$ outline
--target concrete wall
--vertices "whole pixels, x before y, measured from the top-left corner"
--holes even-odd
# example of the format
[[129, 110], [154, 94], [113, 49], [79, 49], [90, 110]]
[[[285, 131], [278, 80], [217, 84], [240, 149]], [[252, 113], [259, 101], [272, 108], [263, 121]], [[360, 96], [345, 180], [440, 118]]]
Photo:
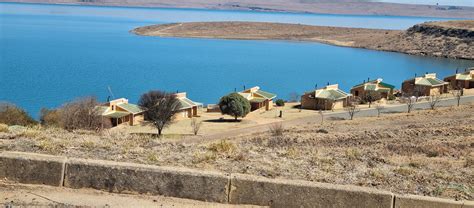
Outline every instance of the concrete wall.
[[453, 208], [474, 208], [474, 201], [458, 201], [429, 197], [406, 195], [396, 195], [390, 192], [355, 186], [349, 186], [310, 182], [306, 181], [272, 179], [240, 174], [229, 174], [180, 168], [176, 168], [106, 161], [77, 159], [29, 153], [9, 152], [1, 152], [0, 157], [0, 178], [4, 178], [22, 183], [41, 184], [74, 188], [93, 188], [118, 193], [145, 193], [215, 202], [237, 204], [248, 204], [275, 207], [306, 207], [343, 208], [348, 207], [359, 208], [436, 208], [440, 207]]

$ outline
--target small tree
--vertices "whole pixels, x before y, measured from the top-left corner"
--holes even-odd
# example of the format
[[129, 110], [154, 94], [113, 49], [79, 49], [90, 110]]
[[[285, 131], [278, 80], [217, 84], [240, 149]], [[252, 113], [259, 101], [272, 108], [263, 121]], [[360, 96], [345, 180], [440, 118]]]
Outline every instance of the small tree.
[[377, 110], [377, 117], [380, 117], [381, 111], [385, 108], [382, 104], [378, 103], [375, 105], [375, 109]]
[[428, 102], [431, 109], [431, 110], [435, 110], [437, 104], [440, 102], [441, 98], [441, 94], [437, 93], [438, 94], [434, 94], [429, 96], [429, 100]]
[[322, 110], [319, 110], [318, 113], [320, 114], [321, 118], [321, 126], [324, 122], [324, 114]]
[[226, 114], [232, 116], [233, 116], [236, 121], [238, 117], [244, 117], [250, 112], [251, 108], [250, 102], [238, 93], [232, 93], [230, 94], [225, 96], [220, 99], [219, 106], [222, 114]]
[[141, 96], [138, 103], [140, 107], [147, 109], [144, 115], [145, 119], [149, 121], [156, 127], [158, 131], [158, 135], [161, 136], [163, 129], [171, 124], [173, 120], [174, 115], [178, 112], [181, 107], [181, 105], [179, 101], [174, 94], [161, 91], [149, 91]]
[[0, 123], [3, 123], [9, 125], [20, 125], [24, 126], [33, 125], [37, 123], [33, 118], [29, 116], [27, 112], [11, 103], [4, 103], [0, 102]]
[[407, 106], [407, 113], [410, 113], [412, 110], [414, 106], [417, 101], [417, 98], [415, 96], [411, 96], [409, 97], [405, 97], [404, 100]]
[[98, 108], [99, 104], [95, 97], [84, 97], [71, 102], [65, 104], [58, 110], [59, 116], [59, 125], [66, 130], [71, 131], [76, 129], [95, 130], [97, 131], [105, 127], [104, 122]]
[[353, 120], [354, 115], [359, 112], [360, 112], [360, 109], [359, 109], [357, 104], [354, 102], [352, 102], [352, 103], [344, 108], [348, 114], [350, 118], [350, 120]]
[[299, 102], [300, 100], [300, 95], [296, 92], [292, 92], [289, 94], [289, 98], [288, 102]]
[[195, 119], [194, 117], [191, 121], [191, 125], [194, 135], [197, 135], [199, 131], [202, 124], [202, 121], [197, 121], [196, 117]]
[[371, 108], [372, 101], [373, 102], [379, 100], [381, 98], [380, 94], [374, 91], [367, 91], [367, 92], [363, 97], [362, 99], [370, 105], [367, 107]]
[[40, 121], [41, 125], [48, 126], [54, 126], [59, 127], [60, 125], [61, 114], [60, 110], [56, 109], [41, 108], [43, 109], [40, 110]]
[[461, 97], [463, 96], [463, 88], [459, 86], [454, 86], [456, 87], [451, 87], [451, 93], [455, 98], [457, 102], [457, 106], [461, 105], [460, 104]]

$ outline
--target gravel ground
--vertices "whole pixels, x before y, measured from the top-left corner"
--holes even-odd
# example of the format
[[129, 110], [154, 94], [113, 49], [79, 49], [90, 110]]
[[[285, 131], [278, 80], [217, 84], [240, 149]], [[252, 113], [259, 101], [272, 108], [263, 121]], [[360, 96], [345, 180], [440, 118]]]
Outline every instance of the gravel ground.
[[327, 120], [322, 124], [308, 124], [284, 129], [282, 135], [275, 135], [270, 132], [257, 134], [243, 138], [230, 138], [196, 144], [186, 144], [172, 138], [159, 139], [148, 136], [141, 136], [112, 131], [99, 133], [89, 132], [67, 132], [59, 129], [38, 127], [32, 128], [16, 127], [0, 128], [0, 150], [33, 152], [84, 158], [91, 158], [169, 166], [175, 166], [238, 173], [243, 173], [274, 178], [298, 179], [339, 184], [350, 184], [369, 187], [401, 193], [434, 196], [448, 198], [473, 200], [474, 185], [474, 104], [457, 107], [448, 107], [435, 110], [416, 111], [410, 114], [385, 114], [380, 117], [357, 118], [356, 120]]

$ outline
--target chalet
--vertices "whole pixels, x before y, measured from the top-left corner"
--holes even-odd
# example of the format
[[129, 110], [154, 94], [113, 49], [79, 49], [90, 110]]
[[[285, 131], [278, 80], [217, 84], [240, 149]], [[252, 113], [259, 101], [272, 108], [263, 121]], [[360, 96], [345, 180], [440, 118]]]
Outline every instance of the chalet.
[[380, 78], [375, 80], [364, 82], [353, 87], [352, 87], [350, 91], [353, 96], [358, 97], [364, 99], [367, 95], [371, 94], [372, 95], [377, 95], [378, 98], [381, 99], [383, 98], [388, 99], [389, 95], [393, 95], [393, 93], [395, 86], [386, 83]]
[[188, 98], [187, 97], [187, 93], [185, 92], [180, 92], [182, 93], [178, 93], [174, 94], [179, 101], [181, 106], [177, 114], [177, 119], [182, 118], [190, 118], [198, 116], [198, 108], [202, 106], [202, 104], [193, 101]]
[[115, 126], [126, 123], [132, 126], [137, 124], [144, 120], [143, 114], [145, 110], [139, 106], [134, 104], [130, 104], [128, 99], [123, 98], [110, 101], [98, 107], [99, 112], [101, 116], [105, 119], [110, 119], [112, 126]]
[[412, 78], [413, 79], [405, 80], [402, 84], [402, 93], [406, 96], [428, 96], [438, 94], [446, 93], [447, 89], [448, 83], [441, 80], [436, 77], [436, 73], [431, 73], [429, 74], [425, 74], [424, 76]]
[[251, 105], [251, 111], [253, 111], [261, 108], [265, 108], [266, 111], [270, 110], [273, 106], [273, 99], [276, 98], [276, 94], [271, 93], [263, 91], [257, 86], [256, 86], [240, 92], [238, 93], [245, 98], [250, 101]]
[[349, 100], [352, 95], [343, 91], [338, 88], [338, 84], [333, 85], [329, 85], [321, 89], [317, 89], [306, 93], [301, 97], [301, 106], [303, 109], [322, 110], [327, 110], [340, 109], [347, 106], [349, 104]]
[[469, 89], [474, 88], [474, 67], [472, 68], [471, 68], [462, 73], [457, 73], [448, 77], [444, 78], [444, 81], [448, 82], [450, 86], [454, 89], [458, 88], [458, 87], [466, 89]]

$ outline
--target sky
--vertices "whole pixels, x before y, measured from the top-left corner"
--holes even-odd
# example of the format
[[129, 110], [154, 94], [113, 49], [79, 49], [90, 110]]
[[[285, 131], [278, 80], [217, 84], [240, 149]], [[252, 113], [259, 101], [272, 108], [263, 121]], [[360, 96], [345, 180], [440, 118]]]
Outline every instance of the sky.
[[419, 4], [436, 5], [436, 3], [439, 3], [439, 5], [461, 6], [467, 6], [474, 7], [474, 0], [376, 0], [374, 1], [385, 2], [396, 3], [415, 4]]

